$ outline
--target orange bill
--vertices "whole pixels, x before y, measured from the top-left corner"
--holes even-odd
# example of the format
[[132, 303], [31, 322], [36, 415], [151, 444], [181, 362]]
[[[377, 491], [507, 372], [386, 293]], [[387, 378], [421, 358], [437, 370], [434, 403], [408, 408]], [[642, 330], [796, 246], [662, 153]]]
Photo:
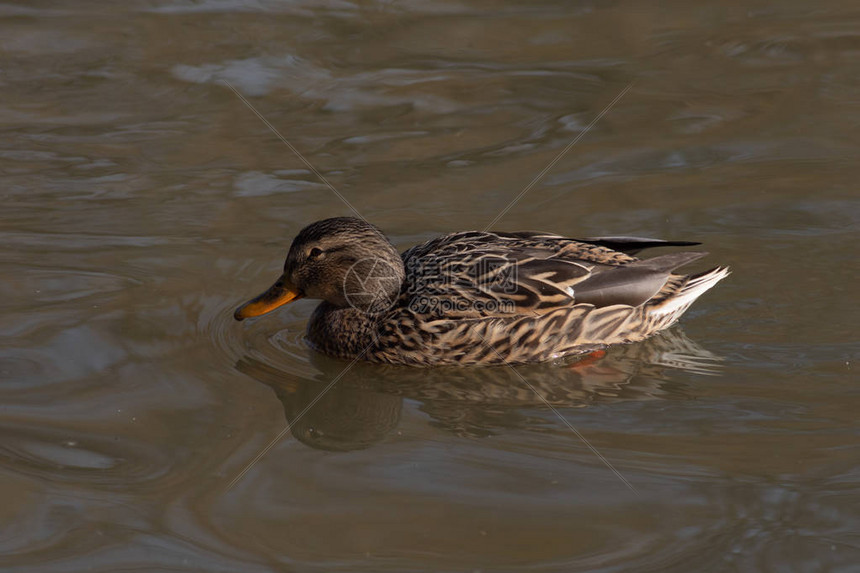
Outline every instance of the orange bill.
[[239, 307], [234, 314], [234, 318], [240, 321], [246, 318], [258, 316], [265, 314], [281, 306], [298, 299], [302, 298], [303, 294], [290, 284], [286, 277], [282, 276], [276, 283], [263, 293]]

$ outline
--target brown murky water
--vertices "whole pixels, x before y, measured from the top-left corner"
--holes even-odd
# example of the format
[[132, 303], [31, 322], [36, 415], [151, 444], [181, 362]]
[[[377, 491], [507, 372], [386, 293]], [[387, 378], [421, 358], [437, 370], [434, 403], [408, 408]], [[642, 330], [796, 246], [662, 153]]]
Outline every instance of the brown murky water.
[[[0, 5], [0, 241], [0, 425], [0, 567], [12, 571], [699, 571], [860, 571], [860, 476], [857, 267], [860, 214], [860, 10], [855, 3], [589, 2], [278, 2], [271, 0], [135, 0], [123, 3], [11, 2]], [[538, 366], [519, 370], [635, 489], [635, 493], [507, 369], [418, 371], [357, 365], [307, 409], [346, 364], [313, 354], [300, 340], [313, 301], [302, 301], [262, 320], [234, 323], [230, 311], [275, 277], [292, 236], [308, 221], [350, 212], [223, 82], [241, 92], [353, 205], [404, 248], [436, 234], [485, 226], [631, 82], [635, 85], [496, 225], [499, 230], [540, 229], [573, 235], [629, 234], [704, 241], [712, 264], [731, 264], [734, 274], [695, 304], [679, 328], [646, 343], [610, 351], [606, 358], [580, 367]], [[290, 422], [295, 426], [242, 476], [241, 472]]]

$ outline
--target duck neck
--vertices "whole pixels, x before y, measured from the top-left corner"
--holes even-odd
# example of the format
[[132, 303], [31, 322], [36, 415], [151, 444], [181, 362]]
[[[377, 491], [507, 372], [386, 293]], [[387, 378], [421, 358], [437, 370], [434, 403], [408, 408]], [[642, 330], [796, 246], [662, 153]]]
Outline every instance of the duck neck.
[[370, 346], [375, 343], [376, 335], [376, 322], [375, 315], [352, 307], [339, 307], [324, 301], [317, 306], [308, 323], [307, 332], [307, 340], [314, 349], [328, 355], [344, 359], [352, 359], [368, 351]]

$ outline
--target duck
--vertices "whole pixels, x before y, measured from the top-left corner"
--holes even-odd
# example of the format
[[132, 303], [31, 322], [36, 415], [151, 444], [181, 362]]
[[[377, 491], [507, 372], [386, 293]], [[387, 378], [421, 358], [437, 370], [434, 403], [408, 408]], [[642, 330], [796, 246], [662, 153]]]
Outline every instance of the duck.
[[283, 273], [269, 289], [235, 309], [235, 320], [257, 317], [302, 298], [322, 300], [308, 319], [306, 341], [312, 349], [338, 359], [420, 367], [512, 365], [554, 361], [601, 350], [613, 345], [639, 342], [675, 324], [695, 300], [730, 274], [728, 267], [720, 266], [694, 274], [681, 274], [674, 271], [707, 255], [699, 251], [684, 251], [641, 259], [636, 254], [652, 247], [687, 247], [700, 243], [619, 236], [574, 239], [551, 233], [530, 231], [512, 232], [464, 231], [439, 236], [400, 253], [382, 231], [362, 218], [336, 217], [318, 221], [303, 228], [294, 239], [286, 257]]

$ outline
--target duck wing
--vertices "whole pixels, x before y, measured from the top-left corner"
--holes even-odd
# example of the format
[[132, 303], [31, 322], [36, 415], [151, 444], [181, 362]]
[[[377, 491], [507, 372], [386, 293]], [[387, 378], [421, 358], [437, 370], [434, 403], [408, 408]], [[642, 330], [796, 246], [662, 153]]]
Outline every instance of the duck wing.
[[475, 318], [497, 316], [541, 315], [557, 309], [585, 303], [599, 307], [620, 304], [637, 306], [656, 294], [665, 283], [673, 269], [701, 257], [705, 253], [678, 253], [641, 261], [629, 255], [604, 246], [545, 233], [529, 232], [509, 233], [464, 232], [447, 235], [411, 249], [402, 254], [406, 270], [401, 305], [429, 318]]

